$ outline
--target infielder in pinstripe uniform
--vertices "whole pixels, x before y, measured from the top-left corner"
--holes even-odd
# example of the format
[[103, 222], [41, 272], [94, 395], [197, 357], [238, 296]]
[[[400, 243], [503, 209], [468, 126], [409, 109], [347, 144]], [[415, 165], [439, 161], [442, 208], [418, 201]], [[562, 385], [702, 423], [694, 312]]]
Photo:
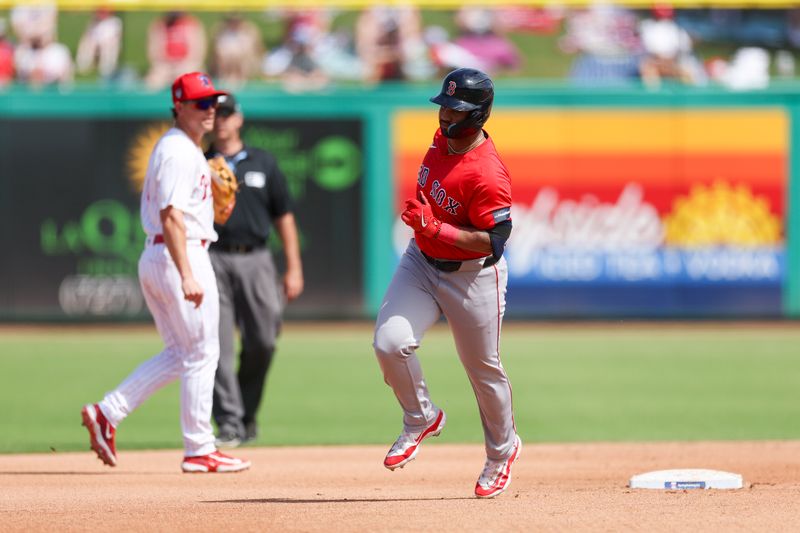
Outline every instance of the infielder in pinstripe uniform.
[[511, 192], [510, 177], [495, 148], [493, 141], [482, 127], [489, 117], [494, 95], [493, 83], [485, 73], [463, 67], [452, 72], [445, 78], [441, 92], [430, 100], [439, 105], [439, 126], [419, 170], [415, 197], [407, 200], [401, 219], [414, 230], [414, 236], [401, 260], [379, 311], [375, 332], [374, 346], [386, 383], [391, 386], [404, 412], [403, 430], [384, 460], [384, 466], [392, 471], [415, 458], [422, 440], [441, 433], [446, 421], [445, 412], [431, 401], [416, 352], [426, 331], [444, 314], [454, 337], [457, 350], [476, 396], [484, 431], [487, 460], [474, 489], [476, 496], [484, 498], [497, 496], [509, 487], [512, 465], [519, 455], [521, 443], [514, 424], [510, 383], [500, 360], [500, 329], [505, 307], [507, 268], [502, 254], [511, 230]]
[[181, 381], [181, 423], [184, 439], [185, 456], [182, 465], [183, 472], [233, 472], [249, 468], [250, 463], [217, 452], [211, 421], [213, 385], [219, 354], [218, 326], [219, 306], [217, 285], [207, 250], [209, 243], [218, 239], [213, 227], [214, 213], [211, 186], [211, 172], [200, 145], [203, 137], [213, 126], [218, 97], [227, 93], [215, 90], [209, 76], [195, 72], [180, 76], [172, 86], [174, 126], [163, 135], [151, 154], [141, 198], [141, 219], [147, 238], [139, 263], [139, 278], [146, 302], [165, 345], [164, 350], [141, 365], [99, 403], [86, 405], [82, 411], [83, 423], [89, 431], [91, 447], [105, 464], [116, 467], [115, 427], [154, 392], [176, 379]]

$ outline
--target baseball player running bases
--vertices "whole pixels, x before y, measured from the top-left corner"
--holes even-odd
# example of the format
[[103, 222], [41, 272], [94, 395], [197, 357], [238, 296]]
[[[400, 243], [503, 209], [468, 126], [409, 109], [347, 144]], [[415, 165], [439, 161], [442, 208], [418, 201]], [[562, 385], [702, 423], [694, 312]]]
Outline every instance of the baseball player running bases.
[[91, 447], [105, 464], [116, 467], [115, 433], [119, 424], [154, 392], [176, 379], [181, 383], [181, 423], [185, 452], [181, 467], [184, 472], [233, 472], [248, 469], [251, 462], [227, 456], [217, 451], [211, 423], [212, 399], [215, 373], [219, 356], [218, 322], [219, 306], [217, 285], [207, 249], [209, 244], [218, 238], [213, 226], [214, 213], [211, 186], [211, 171], [200, 146], [203, 135], [212, 129], [218, 97], [227, 93], [215, 90], [207, 74], [194, 72], [180, 76], [172, 86], [174, 125], [157, 143], [150, 157], [141, 198], [141, 220], [147, 239], [139, 264], [139, 278], [146, 302], [164, 343], [163, 351], [142, 364], [99, 403], [86, 405], [82, 411], [83, 423], [89, 431]]
[[514, 423], [511, 386], [499, 356], [500, 333], [505, 307], [507, 267], [502, 254], [511, 232], [511, 197], [510, 176], [487, 132], [482, 128], [490, 115], [494, 93], [493, 81], [479, 70], [460, 68], [445, 76], [441, 92], [430, 100], [439, 106], [439, 127], [419, 169], [415, 197], [406, 200], [401, 220], [414, 230], [414, 236], [402, 257], [378, 313], [373, 345], [386, 383], [392, 388], [403, 411], [403, 430], [385, 458], [384, 466], [393, 471], [415, 458], [424, 439], [440, 434], [447, 420], [444, 411], [432, 402], [416, 352], [425, 333], [443, 314], [448, 321], [462, 365], [466, 371], [477, 400], [485, 437], [486, 461], [473, 492], [482, 499], [497, 496], [510, 486], [512, 466], [520, 455], [521, 443]]

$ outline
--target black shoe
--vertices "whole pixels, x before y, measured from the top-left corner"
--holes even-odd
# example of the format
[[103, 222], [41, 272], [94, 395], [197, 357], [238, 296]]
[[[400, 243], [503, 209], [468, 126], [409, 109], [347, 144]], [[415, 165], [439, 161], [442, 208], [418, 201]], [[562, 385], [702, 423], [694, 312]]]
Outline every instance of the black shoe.
[[246, 424], [245, 429], [245, 435], [241, 442], [242, 444], [250, 442], [256, 440], [258, 434], [256, 422], [251, 422]]
[[216, 439], [215, 443], [218, 448], [235, 448], [242, 444], [242, 440], [236, 432], [228, 430], [219, 433]]

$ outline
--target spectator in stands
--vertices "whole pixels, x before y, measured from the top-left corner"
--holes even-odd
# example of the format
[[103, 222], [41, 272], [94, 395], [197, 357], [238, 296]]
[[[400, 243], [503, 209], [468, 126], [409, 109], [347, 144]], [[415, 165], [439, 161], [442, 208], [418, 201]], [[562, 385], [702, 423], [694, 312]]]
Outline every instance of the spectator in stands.
[[516, 47], [508, 38], [503, 35], [495, 21], [495, 11], [483, 8], [463, 7], [456, 14], [456, 23], [460, 33], [453, 43], [466, 50], [479, 59], [483, 65], [483, 70], [491, 74], [495, 74], [502, 71], [512, 71], [518, 69], [521, 64], [521, 57]]
[[661, 84], [662, 79], [672, 79], [688, 84], [704, 84], [707, 80], [703, 67], [693, 54], [693, 48], [691, 36], [677, 24], [674, 18], [674, 11], [671, 6], [662, 4], [652, 7], [652, 13], [653, 17], [640, 21], [639, 30], [644, 53], [639, 64], [640, 75], [644, 84], [651, 88], [658, 88]]
[[426, 48], [422, 39], [419, 10], [415, 7], [395, 7], [373, 6], [366, 9], [359, 15], [356, 25], [356, 48], [365, 70], [365, 81], [376, 82], [392, 80], [403, 80], [414, 77], [422, 77], [416, 74], [420, 69], [420, 64], [427, 60]]
[[769, 86], [770, 78], [769, 68], [770, 64], [769, 53], [762, 47], [743, 47], [738, 49], [729, 61], [717, 56], [707, 62], [706, 69], [711, 79], [732, 90], [747, 90], [764, 89]]
[[[312, 10], [291, 11], [287, 15], [283, 43], [265, 56], [263, 63], [263, 72], [266, 77], [280, 79], [294, 90], [295, 81], [299, 81], [311, 71], [312, 79], [308, 80], [313, 88], [320, 88], [330, 80], [341, 80], [360, 81], [364, 79], [362, 61], [353, 53], [352, 33], [346, 30], [331, 31], [331, 17], [327, 10], [316, 9]], [[312, 62], [316, 67], [310, 68]]]
[[17, 45], [14, 51], [14, 68], [18, 81], [36, 87], [54, 84], [66, 84], [72, 81], [74, 73], [71, 53], [67, 46], [56, 41], [57, 31], [57, 6], [53, 3], [21, 3], [12, 8], [10, 15], [12, 28], [17, 38]]
[[80, 74], [87, 74], [96, 66], [99, 75], [105, 80], [109, 79], [116, 73], [122, 39], [122, 20], [110, 10], [105, 8], [99, 8], [94, 13], [79, 41], [76, 57], [77, 69]]
[[566, 20], [566, 34], [560, 39], [559, 46], [564, 52], [579, 55], [571, 66], [570, 77], [573, 82], [580, 84], [612, 83], [639, 80], [639, 69], [640, 43], [637, 34], [637, 19], [634, 13], [628, 9], [601, 3], [595, 3], [586, 8], [569, 11]]
[[352, 33], [345, 30], [341, 30], [334, 32], [327, 32], [321, 36], [314, 50], [314, 56], [324, 72], [331, 80], [343, 80], [360, 81], [364, 79], [364, 66], [361, 60], [355, 53]]
[[222, 23], [214, 33], [212, 48], [213, 57], [211, 70], [213, 75], [220, 78], [225, 85], [232, 88], [242, 86], [247, 80], [257, 76], [260, 66], [261, 58], [264, 52], [260, 30], [254, 23], [237, 14], [232, 14], [225, 17]]
[[328, 85], [329, 79], [314, 55], [314, 40], [317, 36], [315, 31], [309, 25], [302, 25], [294, 28], [287, 44], [291, 55], [289, 62], [282, 76], [282, 81], [285, 89], [290, 92], [297, 92], [319, 90]]
[[169, 12], [153, 21], [148, 30], [148, 58], [150, 62], [150, 69], [145, 79], [146, 85], [151, 89], [155, 90], [165, 87], [181, 74], [203, 70], [207, 46], [205, 31], [199, 20], [186, 12], [175, 11]]
[[[302, 50], [303, 56], [308, 56], [307, 61], [314, 61], [317, 37], [323, 31], [317, 21], [306, 16], [293, 14], [286, 20], [283, 42], [264, 56], [263, 65], [263, 73], [266, 77], [279, 79], [284, 76], [295, 57]], [[302, 42], [302, 47], [298, 45]]]
[[74, 72], [70, 51], [66, 45], [56, 42], [45, 43], [39, 38], [34, 38], [30, 44], [20, 45], [16, 48], [14, 58], [17, 77], [20, 81], [35, 87], [56, 84], [64, 85], [72, 81]]
[[30, 46], [35, 39], [40, 46], [46, 46], [57, 39], [57, 8], [55, 3], [40, 3], [34, 4], [27, 2], [23, 2], [12, 8], [10, 15], [12, 28], [18, 44], [22, 46]]
[[298, 92], [321, 89], [329, 83], [329, 77], [323, 69], [318, 54], [321, 49], [322, 31], [321, 27], [312, 21], [303, 17], [294, 20], [288, 24], [284, 42], [264, 59], [264, 72], [266, 76], [280, 79], [285, 89], [290, 92]]
[[793, 48], [800, 48], [800, 9], [796, 8], [794, 9], [789, 9], [786, 14], [786, 40]]
[[5, 19], [0, 18], [0, 87], [6, 86], [13, 80], [15, 71], [14, 66], [14, 47], [7, 35], [6, 24], [7, 24]]
[[473, 68], [485, 72], [490, 70], [481, 59], [468, 50], [449, 40], [449, 37], [446, 29], [440, 26], [428, 26], [424, 32], [424, 38], [425, 42], [428, 46], [432, 62], [438, 73], [443, 77], [448, 73], [458, 68], [464, 67]]

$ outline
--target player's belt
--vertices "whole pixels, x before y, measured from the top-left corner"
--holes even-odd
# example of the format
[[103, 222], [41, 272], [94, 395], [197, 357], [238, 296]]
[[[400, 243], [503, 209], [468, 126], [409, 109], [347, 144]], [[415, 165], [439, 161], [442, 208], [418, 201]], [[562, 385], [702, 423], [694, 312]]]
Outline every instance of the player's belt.
[[[493, 256], [489, 256], [484, 258], [464, 261], [450, 260], [444, 260], [436, 259], [419, 250], [428, 263], [441, 271], [448, 272], [455, 272], [461, 269], [464, 263], [468, 263], [473, 264], [477, 262], [480, 264], [480, 268], [486, 268], [497, 263], [497, 259]], [[476, 270], [476, 268], [472, 267], [468, 270]]]
[[[436, 259], [428, 255], [420, 250], [423, 256], [429, 264], [441, 271], [448, 272], [453, 272], [458, 271], [461, 267], [463, 263], [462, 261], [450, 260], [442, 260]], [[484, 266], [490, 266], [485, 263], [492, 258], [487, 258], [487, 260], [484, 264]]]
[[232, 244], [228, 244], [217, 242], [210, 247], [211, 251], [216, 251], [228, 253], [248, 253], [266, 248], [264, 244], [254, 245]]
[[[164, 239], [163, 234], [158, 234], [154, 236], [152, 240], [152, 244], [165, 244], [165, 240]], [[206, 239], [200, 239], [201, 246], [205, 247], [208, 243], [209, 241]]]

